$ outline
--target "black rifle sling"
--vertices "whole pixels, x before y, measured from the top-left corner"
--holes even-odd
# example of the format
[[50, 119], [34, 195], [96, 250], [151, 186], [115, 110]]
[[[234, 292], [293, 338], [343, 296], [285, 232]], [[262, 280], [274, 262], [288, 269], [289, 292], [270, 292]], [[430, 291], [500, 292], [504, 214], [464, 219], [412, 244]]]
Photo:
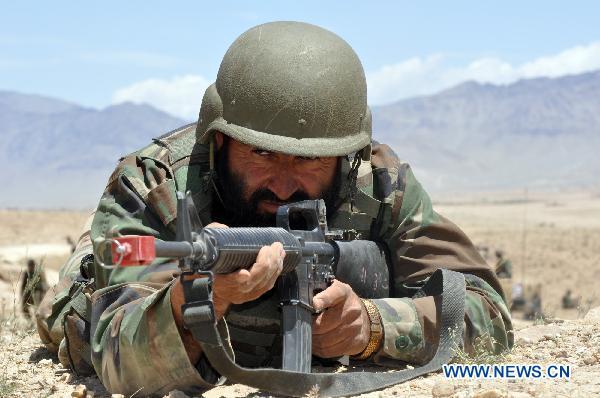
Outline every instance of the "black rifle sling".
[[[217, 328], [214, 324], [190, 325], [194, 336], [202, 342], [203, 351], [211, 364], [219, 373], [233, 382], [243, 384], [276, 394], [300, 397], [309, 393], [333, 397], [354, 395], [380, 389], [404, 382], [422, 375], [438, 370], [452, 359], [456, 348], [462, 345], [463, 324], [466, 288], [464, 276], [460, 273], [444, 269], [440, 269], [433, 273], [419, 294], [425, 296], [440, 295], [442, 304], [439, 344], [436, 353], [430, 362], [421, 367], [392, 372], [302, 373], [269, 368], [251, 369], [238, 366], [226, 352], [222, 344], [210, 344], [200, 337], [207, 332], [207, 327]], [[208, 336], [215, 336], [212, 331]]]

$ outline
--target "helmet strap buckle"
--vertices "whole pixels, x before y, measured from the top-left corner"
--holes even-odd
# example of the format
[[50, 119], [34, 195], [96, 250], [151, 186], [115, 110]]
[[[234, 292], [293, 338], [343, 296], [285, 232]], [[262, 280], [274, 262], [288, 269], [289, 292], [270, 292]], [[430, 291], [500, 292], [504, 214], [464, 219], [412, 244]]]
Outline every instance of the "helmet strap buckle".
[[348, 181], [349, 191], [349, 196], [351, 211], [354, 211], [355, 200], [357, 189], [357, 181], [358, 171], [363, 157], [363, 153], [365, 149], [364, 148], [354, 153], [348, 155], [348, 159], [351, 164], [350, 170], [347, 177]]

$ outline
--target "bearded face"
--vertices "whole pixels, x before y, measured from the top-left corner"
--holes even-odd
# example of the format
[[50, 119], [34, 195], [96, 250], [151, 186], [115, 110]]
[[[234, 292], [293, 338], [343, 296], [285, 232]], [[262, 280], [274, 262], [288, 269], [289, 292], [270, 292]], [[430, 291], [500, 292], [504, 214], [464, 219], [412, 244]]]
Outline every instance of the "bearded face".
[[[230, 226], [241, 227], [260, 227], [275, 226], [276, 212], [278, 207], [284, 204], [311, 199], [324, 199], [329, 215], [334, 214], [336, 199], [340, 188], [339, 163], [338, 158], [304, 158], [264, 151], [238, 142], [223, 135], [224, 139], [217, 153], [216, 161], [219, 193], [223, 202], [224, 207], [215, 206], [215, 216], [222, 222]], [[217, 204], [219, 199], [215, 198]]]

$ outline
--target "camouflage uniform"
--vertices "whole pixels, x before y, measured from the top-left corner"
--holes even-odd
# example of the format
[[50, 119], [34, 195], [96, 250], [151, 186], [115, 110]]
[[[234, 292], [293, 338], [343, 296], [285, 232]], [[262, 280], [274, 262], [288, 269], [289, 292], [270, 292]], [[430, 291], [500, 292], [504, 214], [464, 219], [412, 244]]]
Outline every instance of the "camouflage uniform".
[[[391, 255], [391, 298], [373, 300], [383, 319], [384, 343], [372, 360], [380, 364], [425, 363], [436, 350], [440, 314], [435, 297], [409, 298], [436, 268], [448, 268], [465, 273], [467, 284], [464, 343], [468, 351], [479, 338], [484, 338], [489, 351], [499, 353], [513, 344], [509, 311], [499, 293], [500, 289], [495, 275], [460, 229], [433, 210], [430, 199], [414, 176], [409, 166], [399, 161], [387, 146], [374, 145], [372, 161], [360, 169], [357, 184], [363, 199], [352, 208], [349, 203], [343, 204], [331, 220], [331, 227], [358, 229], [364, 239], [376, 239], [386, 244]], [[98, 245], [102, 239], [119, 233], [151, 235], [164, 240], [175, 239], [176, 191], [191, 191], [203, 224], [215, 221], [211, 216], [213, 196], [207, 146], [195, 142], [195, 125], [189, 125], [155, 140], [153, 144], [124, 158], [110, 177], [91, 226], [91, 240], [85, 235], [61, 272], [62, 280], [52, 303], [50, 298], [38, 314], [40, 335], [49, 348], [57, 349], [62, 344], [62, 356], [74, 367], [86, 361], [85, 341], [78, 343], [73, 335], [65, 345], [62, 331], [65, 314], [78, 315], [71, 303], [86, 294], [85, 280], [81, 283], [82, 289], [72, 288], [81, 277], [78, 262], [85, 253], [91, 253], [93, 241], [98, 252], [106, 254]], [[145, 267], [117, 268], [111, 272], [95, 264], [94, 268], [96, 291], [91, 294], [91, 324], [89, 328], [93, 368], [109, 391], [130, 394], [140, 390], [140, 394], [163, 394], [175, 388], [196, 393], [223, 381], [204, 358], [197, 364], [190, 363], [172, 314], [169, 290], [178, 271], [177, 264], [165, 258]], [[270, 292], [255, 301], [232, 307], [226, 318], [219, 323], [220, 330], [235, 353], [236, 362], [246, 366], [277, 366], [281, 356], [280, 321], [277, 297]], [[76, 320], [64, 324], [67, 335], [70, 329], [85, 328], [85, 320]], [[381, 211], [383, 223], [374, 229], [372, 213]]]

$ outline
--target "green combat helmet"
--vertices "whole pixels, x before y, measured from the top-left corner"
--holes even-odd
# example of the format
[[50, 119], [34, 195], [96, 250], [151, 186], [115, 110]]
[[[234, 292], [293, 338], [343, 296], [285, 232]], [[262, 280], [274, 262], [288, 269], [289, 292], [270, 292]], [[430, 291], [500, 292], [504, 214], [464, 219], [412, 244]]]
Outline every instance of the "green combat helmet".
[[331, 32], [313, 25], [297, 22], [273, 22], [254, 27], [244, 33], [230, 46], [221, 63], [216, 81], [206, 91], [202, 102], [196, 134], [198, 142], [209, 143], [215, 131], [219, 131], [243, 143], [266, 150], [297, 156], [321, 157], [346, 155], [355, 153], [371, 144], [371, 115], [367, 103], [367, 92], [365, 74], [357, 55], [345, 41]]

